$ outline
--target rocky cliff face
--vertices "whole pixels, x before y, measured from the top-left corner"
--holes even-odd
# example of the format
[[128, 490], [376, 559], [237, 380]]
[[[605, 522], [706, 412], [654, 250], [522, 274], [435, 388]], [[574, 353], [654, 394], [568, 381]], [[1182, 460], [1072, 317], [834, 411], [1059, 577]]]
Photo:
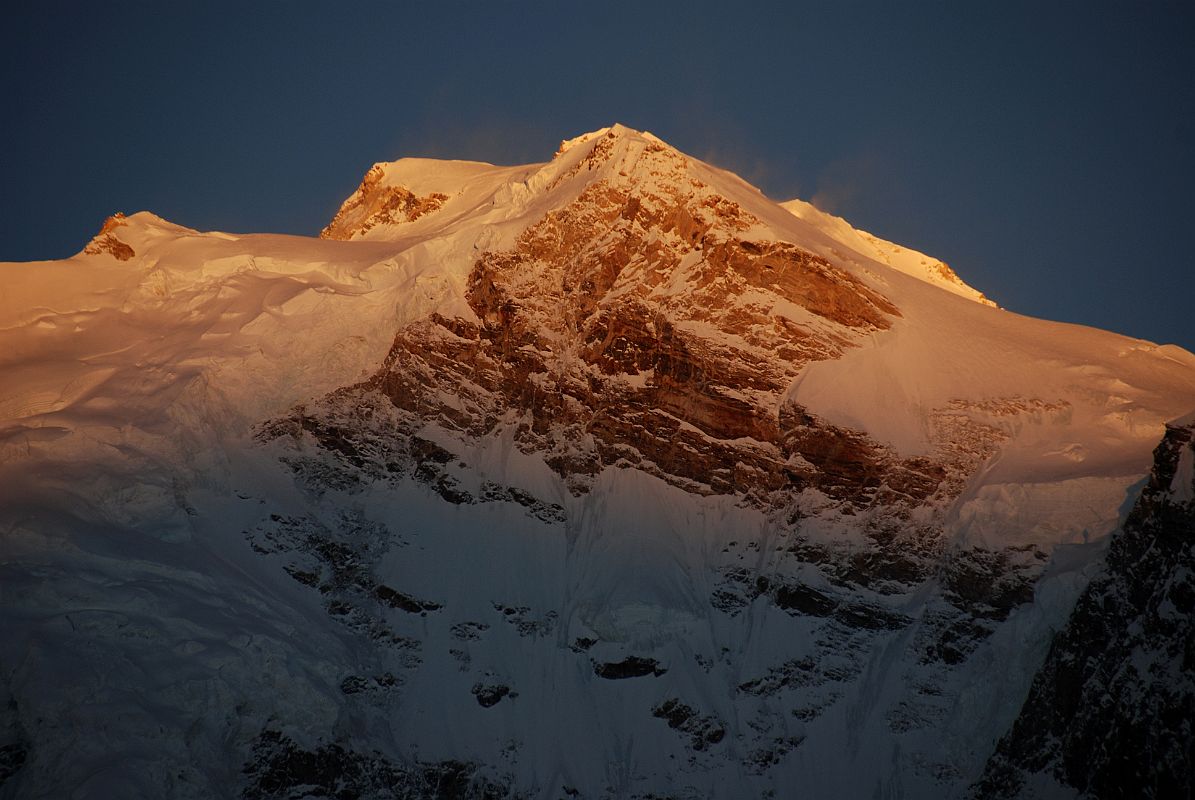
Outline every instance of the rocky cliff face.
[[1087, 797], [1189, 798], [1195, 790], [1195, 421], [1170, 426], [1156, 450], [1152, 472], [1122, 530], [1112, 537], [1103, 572], [1084, 592], [1065, 627], [1054, 640], [1016, 722], [1000, 742], [975, 791], [975, 797], [998, 798], [1050, 796], [1055, 786], [1070, 787]]
[[[525, 229], [510, 249], [481, 253], [468, 274], [466, 295], [472, 318], [433, 316], [400, 332], [381, 372], [355, 390], [358, 395], [377, 391], [414, 418], [471, 437], [483, 437], [509, 425], [522, 452], [540, 454], [576, 494], [582, 493], [598, 472], [616, 464], [638, 468], [696, 493], [749, 494], [762, 504], [783, 504], [785, 493], [812, 484], [867, 505], [882, 487], [886, 497], [922, 500], [940, 489], [946, 467], [931, 458], [903, 460], [863, 436], [820, 425], [799, 406], [784, 402], [784, 393], [806, 363], [839, 356], [863, 335], [888, 328], [900, 311], [879, 293], [825, 259], [787, 243], [743, 237], [760, 223], [741, 207], [689, 173], [684, 155], [652, 142], [629, 163], [590, 183], [576, 199]], [[589, 155], [573, 171], [594, 170], [612, 159], [616, 132], [596, 140]], [[356, 402], [360, 398], [340, 393], [336, 402]], [[649, 185], [627, 173], [655, 178]]]
[[118, 212], [106, 219], [99, 233], [84, 247], [83, 254], [91, 255], [109, 254], [119, 261], [127, 261], [134, 257], [135, 253], [132, 247], [118, 238], [115, 231], [126, 224], [126, 219], [123, 213]]
[[321, 238], [344, 240], [362, 234], [379, 225], [391, 225], [411, 222], [440, 208], [448, 196], [439, 192], [433, 192], [421, 197], [404, 187], [384, 185], [385, 172], [380, 165], [376, 165], [367, 172], [358, 188], [342, 205], [333, 219], [320, 233]]

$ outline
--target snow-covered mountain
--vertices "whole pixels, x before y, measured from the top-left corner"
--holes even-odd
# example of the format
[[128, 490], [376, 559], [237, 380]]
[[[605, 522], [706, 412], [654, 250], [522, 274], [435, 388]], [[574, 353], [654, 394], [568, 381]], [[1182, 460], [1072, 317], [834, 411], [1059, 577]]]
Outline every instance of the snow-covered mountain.
[[[1150, 511], [1191, 501], [1190, 453], [1164, 424], [1195, 409], [1195, 356], [1185, 350], [1002, 311], [938, 260], [873, 237], [798, 200], [778, 205], [735, 176], [684, 155], [653, 136], [617, 125], [564, 142], [550, 162], [514, 167], [414, 159], [374, 165], [319, 238], [196, 232], [145, 213], [114, 217], [76, 258], [0, 266], [0, 700], [0, 797], [861, 797], [1074, 796], [1125, 784], [1111, 760], [1082, 761], [1086, 743], [1147, 753], [1156, 724], [1190, 746], [1189, 723], [1159, 723], [1168, 698], [1194, 696], [1188, 645], [1190, 514]], [[1181, 753], [1137, 766], [1158, 797], [1183, 782]]]

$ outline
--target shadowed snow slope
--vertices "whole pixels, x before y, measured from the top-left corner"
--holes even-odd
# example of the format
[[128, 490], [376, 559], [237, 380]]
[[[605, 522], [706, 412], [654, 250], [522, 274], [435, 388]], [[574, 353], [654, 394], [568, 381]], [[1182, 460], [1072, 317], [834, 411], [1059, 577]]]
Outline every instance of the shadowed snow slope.
[[[1041, 664], [1135, 501], [1167, 421], [1195, 409], [1195, 356], [1180, 349], [997, 309], [941, 262], [861, 232], [799, 200], [778, 205], [736, 176], [681, 154], [654, 136], [616, 125], [566, 141], [549, 162], [516, 167], [411, 158], [373, 166], [319, 238], [192, 231], [145, 212], [111, 217], [82, 253], [65, 261], [0, 264], [0, 797], [747, 797], [952, 797], [1032, 783], [1035, 765], [1055, 763], [1012, 738]], [[1094, 783], [1061, 770], [1040, 782], [1047, 797]], [[1177, 501], [1189, 502], [1191, 459], [1178, 459]]]

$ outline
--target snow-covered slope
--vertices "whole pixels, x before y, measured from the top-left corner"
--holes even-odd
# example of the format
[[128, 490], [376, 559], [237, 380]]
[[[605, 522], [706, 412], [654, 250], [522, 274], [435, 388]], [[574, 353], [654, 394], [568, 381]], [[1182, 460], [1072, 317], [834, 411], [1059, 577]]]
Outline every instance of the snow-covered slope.
[[[950, 267], [941, 261], [914, 250], [886, 241], [866, 232], [853, 228], [846, 220], [822, 211], [804, 200], [794, 199], [781, 203], [781, 206], [851, 250], [951, 292], [987, 305], [995, 305], [980, 292], [962, 281]], [[849, 251], [842, 253], [842, 258], [849, 258]]]
[[777, 205], [735, 176], [683, 155], [653, 136], [616, 125], [565, 142], [550, 162], [515, 167], [410, 159], [375, 165], [319, 238], [194, 232], [146, 213], [113, 217], [82, 253], [66, 261], [0, 265], [0, 693], [0, 794], [7, 796], [319, 796], [736, 797], [965, 796], [1016, 717], [1055, 631], [1064, 624], [1137, 492], [1166, 421], [1195, 408], [1195, 355], [1100, 331], [1031, 319], [993, 307], [941, 263], [874, 238], [799, 201]]

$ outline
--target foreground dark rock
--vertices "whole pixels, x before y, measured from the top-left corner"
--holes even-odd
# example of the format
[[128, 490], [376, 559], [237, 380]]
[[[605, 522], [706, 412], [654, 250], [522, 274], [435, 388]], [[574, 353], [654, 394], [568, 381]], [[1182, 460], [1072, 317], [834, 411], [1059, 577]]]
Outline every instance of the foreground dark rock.
[[1083, 594], [1064, 630], [1057, 635], [1012, 730], [1003, 737], [973, 795], [978, 798], [1032, 797], [1043, 776], [1092, 797], [1191, 798], [1195, 785], [1195, 493], [1190, 465], [1195, 458], [1194, 425], [1168, 428], [1156, 451], [1153, 471], [1122, 531], [1112, 537], [1104, 573]]

